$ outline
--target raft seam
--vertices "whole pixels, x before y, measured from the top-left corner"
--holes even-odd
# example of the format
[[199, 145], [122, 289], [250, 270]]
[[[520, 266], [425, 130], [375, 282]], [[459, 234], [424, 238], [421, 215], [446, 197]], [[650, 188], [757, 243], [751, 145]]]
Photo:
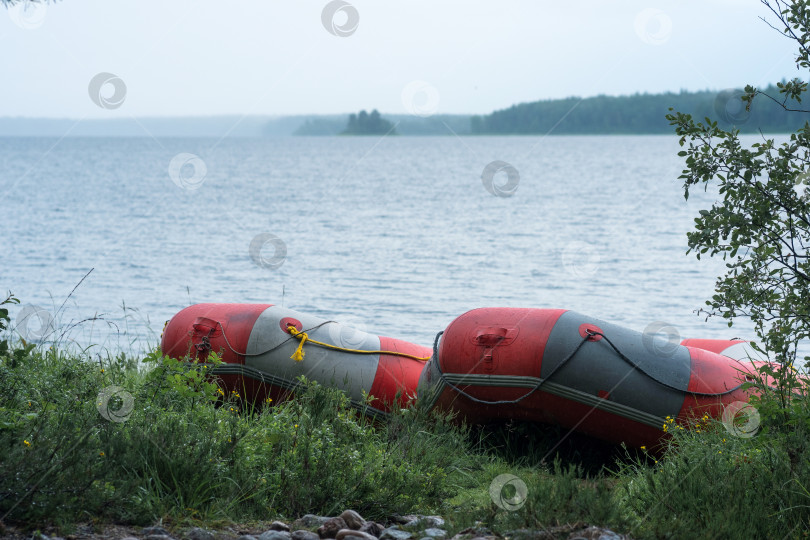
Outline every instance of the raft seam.
[[665, 424], [665, 419], [629, 406], [618, 403], [547, 380], [529, 376], [454, 374], [444, 373], [443, 377], [452, 384], [457, 385], [485, 387], [534, 388], [542, 385], [540, 391], [561, 397], [602, 410], [660, 429]]

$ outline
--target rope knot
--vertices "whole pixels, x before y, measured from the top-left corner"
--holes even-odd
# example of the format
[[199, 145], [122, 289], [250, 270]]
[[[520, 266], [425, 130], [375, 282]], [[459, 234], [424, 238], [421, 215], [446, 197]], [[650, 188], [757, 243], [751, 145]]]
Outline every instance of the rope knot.
[[298, 362], [302, 361], [304, 357], [305, 353], [303, 349], [304, 344], [309, 338], [308, 334], [302, 331], [298, 331], [296, 327], [292, 325], [289, 325], [288, 328], [289, 333], [295, 337], [301, 339], [297, 348], [290, 358]]

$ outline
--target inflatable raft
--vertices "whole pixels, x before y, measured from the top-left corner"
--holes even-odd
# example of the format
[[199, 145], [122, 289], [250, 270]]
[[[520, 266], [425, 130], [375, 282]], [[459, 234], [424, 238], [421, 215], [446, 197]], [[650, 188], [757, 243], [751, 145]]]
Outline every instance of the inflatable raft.
[[366, 394], [374, 397], [367, 412], [373, 415], [387, 412], [395, 403], [403, 407], [415, 398], [418, 380], [426, 361], [430, 358], [431, 349], [400, 340], [367, 333], [333, 321], [322, 319], [270, 304], [199, 304], [183, 309], [167, 323], [161, 341], [161, 350], [173, 358], [205, 361], [212, 351], [219, 354], [224, 363], [210, 371], [220, 378], [226, 387], [257, 403], [270, 398], [278, 402], [297, 386], [300, 376], [344, 390], [357, 408], [364, 406]]
[[760, 355], [750, 345], [748, 341], [742, 340], [697, 339], [696, 338], [685, 339], [679, 344], [689, 347], [702, 349], [725, 356], [729, 358], [743, 362], [747, 362], [753, 359], [759, 359]]
[[743, 385], [763, 362], [751, 362], [745, 341], [687, 339], [680, 343], [667, 341], [563, 309], [481, 308], [462, 314], [438, 334], [432, 349], [400, 340], [374, 335], [331, 321], [268, 304], [197, 304], [181, 311], [167, 323], [161, 342], [162, 352], [173, 357], [205, 361], [211, 352], [219, 353], [224, 363], [212, 370], [228, 388], [255, 402], [285, 399], [303, 377], [342, 389], [357, 407], [362, 407], [369, 395], [374, 397], [366, 413], [379, 416], [418, 397], [424, 406], [457, 413], [459, 417], [473, 423], [515, 419], [554, 424], [611, 442], [653, 447], [666, 436], [663, 427], [672, 418], [681, 423], [707, 415], [720, 419], [726, 407], [748, 401]]
[[553, 309], [485, 308], [471, 311], [455, 319], [437, 339], [432, 358], [421, 375], [418, 398], [429, 406], [458, 412], [463, 418], [477, 422], [510, 419], [520, 419], [558, 425], [608, 441], [636, 446], [653, 446], [660, 442], [667, 417], [683, 422], [706, 415], [720, 419], [727, 405], [747, 401], [748, 395], [741, 385], [752, 380], [757, 363], [718, 354], [744, 342], [715, 340], [691, 341], [701, 347], [658, 341], [653, 337], [567, 310]]

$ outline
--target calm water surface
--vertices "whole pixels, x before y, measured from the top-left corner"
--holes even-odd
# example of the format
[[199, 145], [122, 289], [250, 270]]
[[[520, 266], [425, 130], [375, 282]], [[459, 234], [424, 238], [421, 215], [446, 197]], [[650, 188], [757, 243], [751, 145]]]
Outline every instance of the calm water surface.
[[[429, 345], [435, 334], [461, 313], [483, 305], [569, 308], [642, 331], [649, 324], [661, 320], [675, 326], [683, 337], [754, 337], [748, 324], [729, 329], [722, 320], [708, 320], [693, 313], [710, 297], [722, 263], [686, 256], [686, 235], [698, 210], [709, 206], [716, 196], [695, 191], [686, 203], [678, 176], [683, 168], [675, 136], [319, 138], [240, 139], [4, 139], [0, 148], [0, 189], [4, 217], [0, 287], [51, 313], [60, 339], [111, 350], [138, 351], [157, 343], [164, 322], [183, 307], [196, 302], [255, 302], [280, 304], [358, 326], [367, 330]], [[519, 172], [519, 185], [513, 197], [495, 197], [482, 186], [481, 172], [493, 159], [508, 162]], [[207, 172], [196, 190], [182, 189], [167, 172], [173, 157], [182, 152], [199, 155]], [[258, 265], [250, 258], [250, 242], [263, 232], [278, 236], [286, 246], [286, 257], [276, 270]], [[279, 253], [269, 244], [260, 252], [265, 261]], [[67, 300], [69, 293], [92, 267], [93, 271]], [[188, 164], [180, 173], [186, 178], [194, 169]], [[80, 323], [97, 315], [103, 320]]]

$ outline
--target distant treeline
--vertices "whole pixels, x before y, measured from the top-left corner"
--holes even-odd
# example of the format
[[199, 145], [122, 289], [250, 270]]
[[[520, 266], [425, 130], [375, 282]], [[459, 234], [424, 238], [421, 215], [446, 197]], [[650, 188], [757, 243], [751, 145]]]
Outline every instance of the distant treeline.
[[[397, 134], [407, 136], [438, 135], [470, 135], [470, 115], [435, 115], [428, 117], [422, 117], [410, 115], [385, 114], [385, 119], [393, 123]], [[347, 127], [347, 115], [324, 115], [322, 116], [312, 116], [305, 119], [293, 133], [294, 135], [309, 136], [331, 136], [341, 134]]]
[[[741, 91], [727, 90], [618, 96], [574, 97], [519, 104], [481, 116], [459, 114], [422, 117], [406, 114], [368, 114], [361, 123], [359, 115], [355, 115], [355, 125], [347, 125], [348, 114], [277, 116], [152, 117], [97, 119], [69, 119], [0, 117], [0, 136], [34, 136], [57, 137], [72, 136], [109, 137], [113, 136], [134, 137], [274, 137], [295, 135], [314, 136], [334, 136], [344, 132], [364, 134], [385, 134], [393, 125], [395, 134], [405, 136], [439, 135], [566, 134], [674, 134], [665, 117], [671, 108], [701, 119], [708, 116], [725, 128], [734, 125], [744, 132], [788, 133], [797, 130], [810, 120], [810, 113], [790, 113], [764, 96], [757, 96], [750, 111], [745, 111], [740, 99]], [[810, 95], [801, 103], [789, 102], [788, 107], [798, 109], [810, 109]], [[763, 90], [779, 100], [778, 89], [773, 85]]]
[[[717, 121], [723, 127], [735, 126], [743, 132], [793, 132], [810, 120], [810, 113], [789, 112], [765, 96], [757, 96], [749, 112], [739, 98], [743, 94], [739, 89], [714, 92], [710, 91], [655, 94], [638, 94], [627, 96], [600, 96], [582, 99], [576, 97], [519, 104], [484, 116], [471, 116], [471, 133], [476, 134], [656, 134], [672, 133], [673, 129], [665, 118], [671, 108], [679, 112], [689, 113], [700, 119], [707, 117]], [[810, 110], [810, 98], [801, 103], [787, 102], [790, 108]], [[763, 91], [778, 99], [782, 97], [773, 84]]]
[[348, 122], [345, 128], [341, 133], [343, 135], [377, 135], [396, 134], [395, 128], [393, 123], [385, 119], [383, 119], [377, 109], [373, 109], [369, 114], [366, 110], [362, 110], [357, 114], [353, 113], [349, 115]]

